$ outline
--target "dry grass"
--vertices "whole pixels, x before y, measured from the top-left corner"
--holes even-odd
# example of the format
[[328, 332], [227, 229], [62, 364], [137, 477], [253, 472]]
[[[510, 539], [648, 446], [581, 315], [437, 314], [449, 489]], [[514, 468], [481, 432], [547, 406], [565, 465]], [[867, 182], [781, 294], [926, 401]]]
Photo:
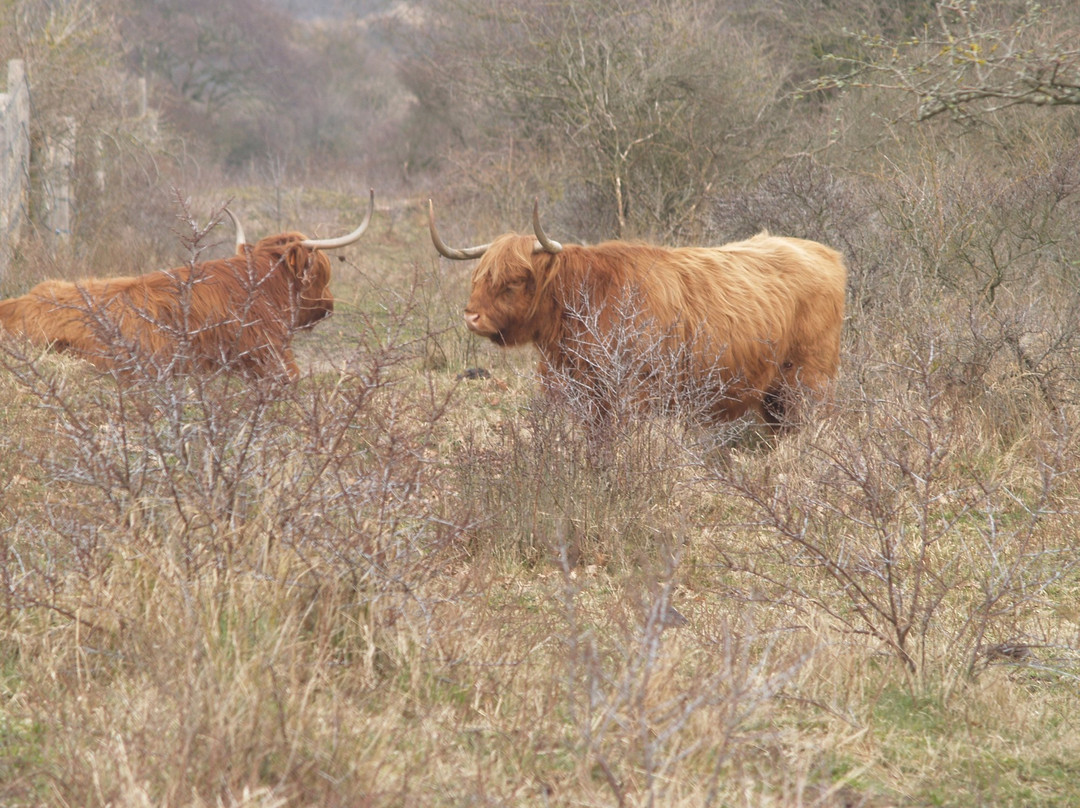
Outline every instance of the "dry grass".
[[[733, 432], [725, 442], [668, 418], [633, 421], [597, 467], [573, 417], [535, 394], [530, 355], [475, 345], [457, 325], [464, 270], [432, 261], [417, 210], [350, 250], [336, 272], [336, 316], [296, 342], [307, 376], [295, 390], [263, 388], [226, 377], [119, 386], [65, 357], [23, 357], [9, 344], [0, 374], [0, 621], [0, 802], [6, 805], [335, 806], [380, 805], [1066, 806], [1080, 801], [1080, 737], [1075, 708], [1080, 662], [1076, 525], [1076, 421], [1067, 372], [1055, 379], [1052, 403], [1004, 349], [989, 353], [977, 377], [963, 372], [972, 353], [942, 312], [927, 310], [925, 324], [859, 312], [850, 326], [840, 406], [771, 446]], [[468, 366], [488, 367], [491, 379], [458, 380]]]

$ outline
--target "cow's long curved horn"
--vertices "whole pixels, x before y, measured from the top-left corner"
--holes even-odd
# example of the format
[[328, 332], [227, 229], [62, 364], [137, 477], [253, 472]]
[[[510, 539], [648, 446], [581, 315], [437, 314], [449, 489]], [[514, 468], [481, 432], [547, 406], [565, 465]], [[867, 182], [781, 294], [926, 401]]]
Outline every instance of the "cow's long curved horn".
[[443, 242], [438, 233], [435, 224], [432, 202], [429, 198], [429, 229], [433, 243], [438, 252], [445, 257], [454, 260], [468, 260], [481, 257], [491, 245], [490, 243], [473, 247], [462, 249], [450, 248]]
[[534, 203], [533, 218], [534, 232], [536, 236], [538, 248], [544, 251], [552, 254], [556, 254], [562, 251], [563, 247], [560, 243], [549, 238], [544, 231], [540, 223], [538, 205], [538, 199], [534, 199]]
[[302, 246], [311, 249], [335, 249], [351, 245], [358, 240], [367, 228], [370, 222], [374, 208], [374, 190], [370, 189], [368, 210], [361, 224], [352, 232], [344, 236], [327, 239], [306, 239], [300, 242]]
[[236, 250], [239, 253], [246, 242], [246, 237], [242, 226], [239, 220], [228, 207], [223, 208], [223, 210], [230, 218], [235, 228]]

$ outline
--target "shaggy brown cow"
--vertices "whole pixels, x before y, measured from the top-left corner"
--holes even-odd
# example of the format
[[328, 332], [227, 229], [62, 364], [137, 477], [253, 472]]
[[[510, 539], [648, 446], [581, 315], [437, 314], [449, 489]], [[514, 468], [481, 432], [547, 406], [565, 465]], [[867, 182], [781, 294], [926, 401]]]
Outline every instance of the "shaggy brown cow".
[[837, 372], [847, 273], [839, 252], [813, 241], [760, 234], [750, 239], [713, 248], [670, 248], [611, 240], [594, 246], [562, 245], [545, 236], [534, 205], [532, 235], [505, 234], [487, 245], [461, 250], [448, 248], [438, 236], [429, 201], [429, 222], [432, 239], [440, 253], [455, 260], [478, 258], [464, 320], [470, 330], [503, 346], [534, 343], [541, 354], [539, 373], [548, 388], [584, 401], [587, 413], [603, 425], [631, 400], [631, 408], [678, 406], [710, 421], [727, 421], [753, 411], [773, 427], [789, 422], [802, 392], [824, 395]]
[[359, 228], [341, 238], [315, 240], [293, 231], [264, 238], [253, 245], [244, 244], [243, 229], [237, 223], [237, 251], [232, 257], [131, 277], [42, 282], [20, 297], [0, 301], [0, 329], [21, 335], [34, 344], [76, 354], [103, 369], [163, 373], [199, 369], [236, 368], [252, 376], [297, 379], [299, 372], [290, 346], [293, 330], [310, 328], [333, 311], [333, 297], [328, 288], [331, 272], [330, 261], [323, 251], [349, 245], [359, 239], [369, 223], [374, 206], [372, 190], [366, 215]]

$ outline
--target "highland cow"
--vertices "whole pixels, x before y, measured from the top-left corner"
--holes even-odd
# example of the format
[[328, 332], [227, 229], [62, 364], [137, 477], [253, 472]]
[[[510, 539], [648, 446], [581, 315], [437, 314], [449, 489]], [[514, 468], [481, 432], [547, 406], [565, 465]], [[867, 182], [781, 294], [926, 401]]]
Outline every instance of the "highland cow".
[[23, 336], [30, 343], [82, 357], [104, 370], [158, 374], [220, 369], [239, 370], [255, 378], [271, 377], [294, 381], [300, 376], [290, 343], [296, 329], [309, 329], [333, 311], [333, 297], [329, 289], [331, 266], [325, 250], [347, 246], [360, 238], [370, 221], [375, 199], [371, 191], [367, 213], [359, 227], [345, 237], [312, 240], [297, 232], [285, 232], [246, 245], [242, 227], [237, 224], [236, 253], [231, 257], [128, 277], [95, 278], [73, 282], [56, 280], [42, 282], [20, 297], [0, 301], [0, 330]]
[[824, 397], [837, 373], [845, 297], [846, 270], [840, 253], [815, 241], [759, 234], [749, 239], [711, 248], [671, 248], [614, 240], [591, 246], [563, 245], [547, 237], [540, 224], [537, 205], [533, 211], [533, 235], [506, 234], [483, 246], [461, 249], [448, 248], [439, 237], [429, 201], [429, 224], [433, 242], [441, 254], [454, 260], [481, 259], [472, 274], [471, 292], [464, 314], [468, 329], [505, 347], [533, 343], [540, 353], [539, 373], [546, 388], [586, 404], [586, 412], [602, 426], [627, 409], [621, 397], [630, 396], [632, 411], [677, 405], [708, 421], [728, 421], [753, 412], [773, 428], [794, 422], [805, 395]]

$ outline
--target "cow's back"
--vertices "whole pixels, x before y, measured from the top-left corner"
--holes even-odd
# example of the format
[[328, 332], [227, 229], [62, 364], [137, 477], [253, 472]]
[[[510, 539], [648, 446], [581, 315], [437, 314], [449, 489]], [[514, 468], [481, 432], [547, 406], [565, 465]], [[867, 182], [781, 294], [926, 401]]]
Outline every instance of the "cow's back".
[[650, 264], [638, 269], [643, 286], [650, 290], [651, 311], [667, 330], [678, 330], [678, 339], [691, 345], [696, 359], [693, 373], [699, 378], [720, 378], [727, 387], [721, 417], [734, 417], [782, 387], [825, 388], [838, 371], [847, 272], [840, 253], [818, 242], [765, 234], [713, 248], [669, 249], [666, 262], [647, 252]]

